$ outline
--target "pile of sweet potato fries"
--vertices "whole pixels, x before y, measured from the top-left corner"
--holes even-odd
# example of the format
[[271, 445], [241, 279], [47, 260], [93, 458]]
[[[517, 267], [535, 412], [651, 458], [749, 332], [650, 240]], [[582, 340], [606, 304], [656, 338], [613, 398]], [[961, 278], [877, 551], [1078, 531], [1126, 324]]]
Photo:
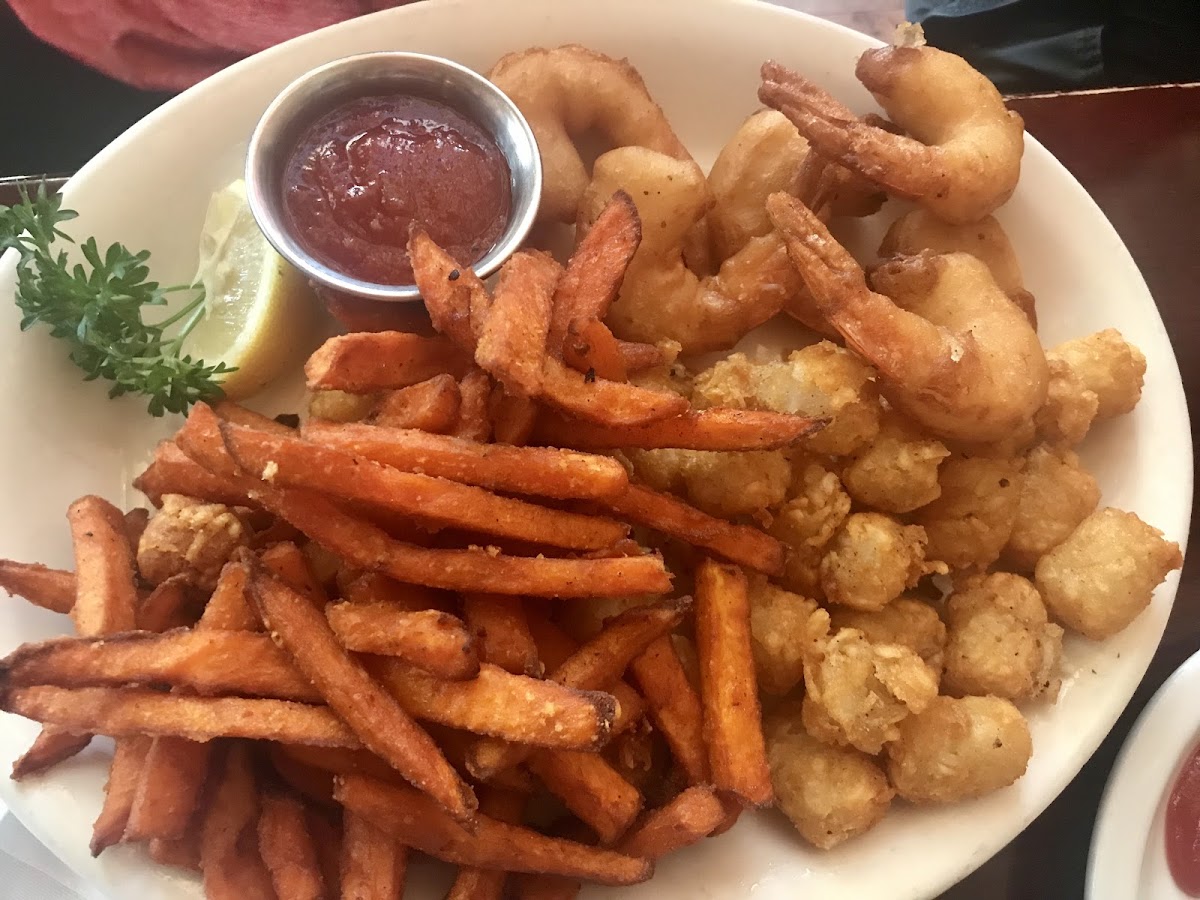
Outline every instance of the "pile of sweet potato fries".
[[[78, 752], [96, 733], [116, 739], [103, 809], [94, 826], [93, 854], [118, 842], [144, 842], [157, 860], [200, 870], [209, 898], [396, 898], [402, 895], [406, 860], [413, 850], [460, 867], [450, 898], [572, 897], [584, 880], [620, 886], [649, 879], [657, 858], [730, 827], [743, 809], [772, 802], [751, 653], [745, 569], [773, 575], [785, 564], [781, 544], [755, 527], [716, 519], [671, 496], [632, 483], [619, 460], [587, 451], [618, 448], [762, 449], [791, 445], [822, 422], [767, 412], [691, 409], [683, 396], [628, 383], [628, 374], [664, 362], [660, 347], [618, 342], [602, 323], [640, 236], [630, 198], [618, 194], [564, 267], [540, 252], [518, 252], [503, 269], [493, 293], [422, 234], [409, 248], [436, 336], [391, 332], [346, 334], [329, 340], [306, 364], [309, 389], [374, 396], [367, 422], [340, 423], [312, 418], [295, 428], [230, 404], [199, 405], [135, 483], [157, 508], [173, 497], [190, 498], [149, 518], [88, 495], [70, 506], [75, 572], [0, 561], [0, 586], [72, 618], [77, 635], [23, 646], [0, 663], [0, 708], [43, 723], [42, 733], [13, 773], [27, 778]], [[590, 635], [572, 634], [559, 612], [605, 598], [637, 598]], [[178, 565], [165, 577], [147, 578], [147, 546], [167, 532], [184, 537]], [[214, 564], [197, 556], [221, 522], [233, 536]], [[679, 655], [679, 634], [693, 636], [695, 660]], [[671, 547], [672, 571], [644, 543]], [[638, 765], [657, 746], [666, 763]]]

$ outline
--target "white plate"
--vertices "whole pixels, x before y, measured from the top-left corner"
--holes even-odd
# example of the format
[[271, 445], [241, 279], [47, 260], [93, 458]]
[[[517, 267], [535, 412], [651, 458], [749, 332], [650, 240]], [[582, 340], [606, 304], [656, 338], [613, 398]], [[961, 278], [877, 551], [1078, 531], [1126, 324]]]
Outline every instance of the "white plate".
[[[546, 0], [431, 0], [346, 23], [283, 45], [225, 71], [153, 113], [91, 161], [66, 187], [66, 204], [82, 212], [71, 231], [152, 249], [155, 277], [168, 281], [188, 278], [193, 270], [196, 239], [209, 193], [237, 174], [248, 134], [266, 103], [294, 76], [329, 59], [366, 50], [403, 49], [443, 54], [485, 71], [504, 51], [574, 41], [633, 60], [693, 153], [706, 165], [743, 117], [757, 108], [758, 65], [769, 56], [798, 67], [863, 112], [873, 108], [868, 93], [853, 79], [854, 59], [872, 42], [849, 30], [765, 4], [727, 0], [615, 0], [586, 4]], [[1020, 784], [977, 802], [928, 811], [898, 808], [875, 831], [831, 853], [817, 853], [802, 845], [785, 821], [773, 814], [750, 816], [728, 834], [664, 861], [651, 884], [624, 892], [629, 898], [805, 898], [930, 897], [973, 870], [1019, 832], [1061, 791], [1108, 732], [1139, 682], [1164, 628], [1177, 581], [1172, 575], [1146, 613], [1118, 638], [1101, 645], [1067, 642], [1067, 681], [1057, 708], [1031, 711], [1036, 756]], [[1021, 186], [999, 216], [1010, 232], [1038, 302], [1043, 337], [1049, 344], [1113, 325], [1144, 350], [1149, 362], [1144, 399], [1133, 415], [1098, 428], [1084, 454], [1104, 489], [1104, 503], [1131, 509], [1181, 543], [1186, 536], [1192, 477], [1188, 415], [1172, 350], [1143, 280], [1114, 230], [1080, 186], [1042, 147], [1029, 140]], [[0, 498], [0, 555], [67, 566], [70, 548], [62, 514], [72, 498], [98, 491], [117, 501], [137, 501], [126, 486], [153, 442], [171, 424], [148, 421], [139, 401], [108, 402], [101, 384], [83, 384], [58, 345], [40, 331], [20, 336], [17, 312], [6, 301], [0, 309]], [[118, 895], [156, 900], [200, 896], [193, 881], [150, 865], [136, 849], [118, 848], [93, 861], [86, 852], [104, 778], [104, 756], [95, 750], [46, 777], [20, 786], [0, 780], [0, 794], [27, 826], [78, 871]], [[63, 619], [13, 603], [0, 604], [0, 651], [63, 631]], [[34, 725], [9, 717], [0, 729], [0, 766], [17, 756], [35, 733]], [[12, 296], [11, 262], [0, 270], [0, 297]], [[428, 886], [412, 897], [437, 897]]]
[[1087, 877], [1087, 900], [1187, 900], [1187, 896], [1176, 886], [1168, 868], [1165, 849], [1165, 816], [1167, 799], [1179, 773], [1200, 738], [1196, 699], [1200, 692], [1200, 652], [1189, 658], [1160, 688], [1140, 716], [1121, 749], [1104, 791], [1090, 849]]

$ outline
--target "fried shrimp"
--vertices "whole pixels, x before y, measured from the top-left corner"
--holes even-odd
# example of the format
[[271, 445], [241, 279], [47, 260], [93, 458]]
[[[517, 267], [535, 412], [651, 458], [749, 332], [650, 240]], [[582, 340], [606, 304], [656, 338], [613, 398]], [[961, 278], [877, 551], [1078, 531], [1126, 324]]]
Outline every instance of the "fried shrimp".
[[992, 83], [960, 57], [931, 47], [885, 47], [866, 51], [857, 62], [856, 74], [892, 120], [912, 137], [898, 135], [852, 116], [826, 91], [799, 74], [771, 61], [763, 64], [759, 100], [786, 115], [815, 150], [900, 197], [916, 201], [943, 221], [961, 224], [980, 220], [1005, 203], [1017, 185], [1023, 148], [1023, 122], [1019, 115], [1006, 109], [1001, 96]]
[[723, 263], [716, 275], [700, 278], [684, 263], [686, 237], [708, 212], [712, 199], [702, 170], [694, 163], [641, 147], [627, 146], [605, 153], [595, 163], [593, 177], [579, 204], [579, 228], [587, 228], [618, 189], [632, 196], [642, 222], [642, 241], [629, 266], [617, 298], [605, 320], [615, 335], [623, 339], [651, 343], [665, 339], [677, 341], [685, 354], [729, 348], [752, 329], [780, 312], [789, 296], [802, 289], [802, 282], [790, 262], [783, 242], [774, 234], [751, 239], [742, 249]]
[[1000, 289], [984, 264], [968, 254], [921, 255], [889, 261], [876, 270], [872, 279], [878, 293], [869, 289], [862, 269], [807, 207], [785, 194], [775, 194], [767, 203], [772, 220], [786, 237], [790, 255], [829, 323], [841, 333], [849, 346], [878, 369], [884, 394], [891, 402], [938, 436], [973, 442], [1000, 440], [1030, 419], [1046, 399], [1048, 375], [1045, 355], [1030, 322]]
[[573, 140], [586, 132], [599, 132], [613, 147], [642, 146], [690, 163], [690, 154], [676, 135], [660, 106], [653, 100], [637, 70], [625, 60], [617, 60], [576, 44], [552, 48], [533, 48], [501, 57], [489, 73], [490, 80], [510, 97], [525, 116], [539, 145], [543, 166], [543, 189], [538, 219], [572, 223], [589, 180], [587, 169]]
[[1026, 290], [1017, 256], [1003, 228], [993, 216], [988, 216], [975, 223], [960, 225], [945, 223], [924, 209], [914, 209], [893, 222], [880, 244], [879, 255], [885, 257], [915, 255], [927, 250], [937, 253], [965, 252], [987, 265], [996, 283], [1025, 314], [1035, 329], [1037, 324], [1034, 296]]

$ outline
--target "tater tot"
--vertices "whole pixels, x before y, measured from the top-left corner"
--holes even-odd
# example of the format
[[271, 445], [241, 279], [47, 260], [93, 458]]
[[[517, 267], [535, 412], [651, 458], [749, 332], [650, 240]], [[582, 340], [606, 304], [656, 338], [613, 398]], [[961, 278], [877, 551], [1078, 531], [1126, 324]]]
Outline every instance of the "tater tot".
[[1162, 532], [1146, 524], [1134, 514], [1106, 507], [1086, 518], [1065, 541], [1040, 559], [1035, 570], [1035, 583], [1052, 615], [1066, 626], [1094, 640], [1101, 640], [1117, 633], [1131, 623], [1150, 603], [1154, 589], [1171, 571], [1183, 565], [1179, 544], [1165, 540]]
[[749, 594], [751, 617], [751, 643], [760, 690], [770, 695], [785, 695], [803, 679], [804, 652], [807, 639], [807, 621], [818, 605], [814, 601], [771, 584], [762, 576], [751, 579]]
[[1067, 448], [1056, 449], [1046, 445], [1039, 445], [1031, 450], [1027, 456], [1017, 512], [1013, 528], [1003, 555], [1005, 562], [1021, 571], [1032, 572], [1037, 560], [1052, 548], [1061, 544], [1082, 521], [1097, 508], [1100, 497], [1100, 489], [1094, 477], [1083, 468], [1078, 456]]
[[830, 610], [831, 623], [835, 629], [850, 628], [858, 630], [873, 644], [896, 644], [907, 647], [917, 653], [939, 677], [943, 670], [947, 630], [937, 611], [930, 604], [911, 597], [902, 596], [889, 603], [881, 610], [870, 612], [841, 607]]
[[853, 749], [833, 747], [809, 736], [797, 718], [794, 704], [772, 713], [765, 724], [768, 754], [777, 805], [805, 840], [821, 849], [828, 849], [868, 830], [881, 820], [889, 808], [894, 792], [882, 770], [869, 756]]
[[670, 449], [642, 450], [632, 449], [625, 453], [638, 480], [654, 489], [683, 494], [696, 506], [713, 515], [728, 518], [756, 513], [783, 503], [792, 480], [791, 465], [782, 451], [717, 452]]
[[794, 475], [789, 499], [777, 512], [768, 531], [786, 545], [788, 551], [783, 583], [790, 589], [806, 596], [821, 597], [819, 566], [824, 550], [849, 514], [852, 503], [836, 475], [818, 464], [801, 459], [794, 466]]
[[918, 581], [927, 572], [940, 570], [937, 565], [926, 566], [926, 534], [920, 526], [904, 525], [886, 515], [868, 512], [851, 514], [831, 542], [820, 566], [821, 585], [826, 599], [833, 603], [868, 611], [881, 609]]
[[1061, 684], [1060, 665], [1063, 629], [1050, 622], [1041, 597], [1032, 583], [1016, 574], [995, 573], [984, 577], [971, 577], [951, 595], [947, 603], [948, 629], [942, 690], [951, 695], [992, 695], [1015, 701], [1042, 698], [1054, 701]]
[[379, 394], [354, 394], [339, 390], [319, 390], [311, 393], [308, 398], [308, 414], [312, 418], [338, 422], [351, 422], [365, 419], [372, 412], [379, 400]]
[[1118, 331], [1110, 328], [1085, 337], [1064, 342], [1047, 352], [1047, 356], [1063, 360], [1080, 377], [1087, 388], [1098, 396], [1097, 419], [1102, 420], [1130, 412], [1140, 399], [1146, 367], [1145, 357], [1138, 348], [1128, 343]]
[[943, 463], [939, 474], [940, 498], [913, 513], [913, 521], [925, 528], [927, 539], [926, 553], [929, 557], [946, 563], [951, 569], [984, 568], [998, 559], [1013, 530], [1020, 498], [1023, 459], [955, 455]]
[[854, 500], [883, 512], [906, 513], [932, 502], [939, 496], [938, 469], [943, 459], [950, 455], [950, 451], [938, 440], [925, 437], [910, 423], [897, 413], [889, 412], [884, 415], [878, 435], [871, 444], [857, 452], [842, 472], [842, 480], [847, 491]]
[[873, 440], [878, 431], [881, 408], [874, 380], [874, 370], [853, 353], [826, 340], [791, 353], [786, 360], [772, 359], [754, 362], [743, 353], [733, 354], [696, 377], [693, 402], [698, 407], [725, 407], [757, 409], [832, 419], [826, 427], [803, 441], [805, 447], [815, 453], [834, 456], [846, 455]]
[[1042, 440], [1055, 445], [1076, 446], [1084, 439], [1097, 415], [1099, 404], [1098, 396], [1088, 388], [1082, 377], [1073, 370], [1068, 363], [1059, 358], [1052, 358], [1048, 353], [1047, 360], [1049, 375], [1047, 397], [1042, 407], [1034, 416], [1038, 435]]
[[972, 697], [955, 698], [942, 696], [934, 699], [923, 712], [908, 717], [899, 724], [899, 739], [887, 746], [889, 777], [899, 796], [914, 803], [946, 803], [982, 796], [1011, 784], [1023, 775], [1032, 754], [1032, 741], [1028, 726], [1022, 714], [1010, 701], [995, 697]]
[[909, 648], [893, 644], [872, 644], [856, 629], [841, 629], [829, 637], [829, 616], [819, 609], [809, 620], [810, 639], [804, 663], [805, 703], [820, 707], [818, 718], [827, 718], [837, 734], [814, 734], [821, 739], [837, 738], [836, 743], [845, 742], [866, 753], [877, 754], [884, 744], [899, 737], [898, 724], [909, 715], [925, 708], [938, 693], [937, 675]]

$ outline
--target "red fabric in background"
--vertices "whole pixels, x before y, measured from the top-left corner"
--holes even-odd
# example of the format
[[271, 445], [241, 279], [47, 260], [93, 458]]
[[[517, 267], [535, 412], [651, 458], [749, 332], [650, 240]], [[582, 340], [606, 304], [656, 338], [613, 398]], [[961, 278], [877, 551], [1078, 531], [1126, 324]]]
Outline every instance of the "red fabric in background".
[[115, 78], [141, 88], [181, 90], [245, 56], [304, 33], [375, 10], [403, 4], [407, 0], [7, 0], [32, 33], [80, 61]]

